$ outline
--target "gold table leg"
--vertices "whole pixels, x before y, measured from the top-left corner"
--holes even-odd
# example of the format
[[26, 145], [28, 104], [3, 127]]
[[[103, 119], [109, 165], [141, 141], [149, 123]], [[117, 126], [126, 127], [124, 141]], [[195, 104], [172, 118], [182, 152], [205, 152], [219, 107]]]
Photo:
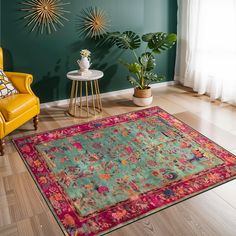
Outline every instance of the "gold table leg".
[[78, 81], [76, 81], [76, 87], [74, 97], [74, 116], [76, 116], [76, 113], [77, 101], [78, 87]]
[[90, 84], [92, 96], [92, 100], [94, 112], [94, 115], [96, 115], [96, 111], [95, 102], [94, 96], [93, 85], [93, 81], [90, 81]]
[[80, 83], [80, 116], [82, 116], [82, 106], [83, 108], [82, 101], [82, 95], [83, 89], [82, 91], [83, 85], [81, 80]]
[[102, 104], [100, 94], [100, 92], [98, 80], [95, 80], [94, 82], [95, 84], [96, 94], [98, 107], [101, 112], [102, 110]]
[[97, 84], [95, 80], [94, 83], [95, 87], [96, 101], [98, 110], [100, 111], [100, 106], [98, 94]]
[[85, 84], [86, 82], [86, 99], [87, 113], [87, 117], [89, 117], [89, 110], [88, 97], [88, 83], [86, 80]]
[[73, 112], [72, 111], [73, 102], [74, 96], [75, 85], [75, 81], [73, 80], [72, 82], [71, 93], [69, 107], [69, 113]]

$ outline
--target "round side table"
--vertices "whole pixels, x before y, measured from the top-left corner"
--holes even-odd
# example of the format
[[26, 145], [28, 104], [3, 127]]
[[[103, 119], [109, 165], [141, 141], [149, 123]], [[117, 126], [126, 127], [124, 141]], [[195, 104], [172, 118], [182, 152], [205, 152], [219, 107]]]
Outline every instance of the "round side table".
[[[67, 78], [71, 80], [72, 80], [71, 94], [68, 113], [72, 116], [74, 117], [85, 118], [90, 116], [94, 116], [102, 111], [102, 105], [98, 80], [104, 76], [104, 72], [97, 70], [90, 70], [91, 74], [85, 75], [80, 75], [78, 71], [79, 70], [75, 70], [67, 73]], [[90, 89], [92, 103], [90, 106], [89, 102], [89, 91]], [[78, 90], [80, 91], [79, 98], [79, 103], [77, 102], [78, 98]], [[85, 97], [83, 97], [83, 92], [85, 92]], [[79, 115], [78, 113], [78, 109], [76, 108], [79, 108]], [[83, 86], [83, 82], [84, 84], [86, 86]], [[80, 87], [79, 85], [80, 82]]]

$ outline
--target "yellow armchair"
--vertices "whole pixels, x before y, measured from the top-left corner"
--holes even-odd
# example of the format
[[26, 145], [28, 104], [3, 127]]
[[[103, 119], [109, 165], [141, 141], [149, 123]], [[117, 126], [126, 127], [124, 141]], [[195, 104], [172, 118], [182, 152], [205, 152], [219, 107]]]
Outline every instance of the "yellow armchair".
[[[31, 74], [20, 73], [16, 72], [4, 72], [12, 83], [19, 92], [18, 94], [11, 95], [4, 98], [0, 98], [0, 155], [4, 155], [4, 149], [5, 143], [3, 138], [26, 122], [33, 118], [34, 126], [36, 131], [38, 127], [38, 115], [40, 112], [40, 103], [38, 97], [35, 96], [30, 86], [33, 80], [33, 78]], [[0, 47], [0, 69], [4, 70], [3, 65], [3, 51]]]

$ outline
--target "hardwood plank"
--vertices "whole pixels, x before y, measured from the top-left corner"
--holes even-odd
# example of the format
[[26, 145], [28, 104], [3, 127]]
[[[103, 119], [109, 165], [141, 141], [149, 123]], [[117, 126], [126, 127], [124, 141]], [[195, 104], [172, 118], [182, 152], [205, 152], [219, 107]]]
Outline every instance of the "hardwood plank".
[[25, 219], [17, 222], [17, 227], [19, 236], [24, 236], [22, 235], [28, 236], [35, 235], [39, 236], [37, 235], [42, 235], [42, 233], [37, 229], [39, 229], [38, 225], [35, 225], [35, 223], [33, 219], [31, 218], [27, 218], [29, 219]]
[[39, 214], [34, 216], [17, 222], [17, 227], [19, 236], [30, 236], [35, 235], [40, 236], [44, 236], [48, 235], [53, 236], [62, 236], [63, 234], [59, 226], [55, 225], [55, 227], [52, 227], [52, 224], [55, 224], [55, 219], [51, 217], [51, 211], [49, 215], [46, 211], [45, 213]]
[[176, 117], [187, 124], [201, 133], [212, 140], [226, 149], [230, 150], [235, 149], [236, 149], [236, 136], [232, 134], [205, 120], [201, 118], [197, 115], [193, 113], [189, 112], [185, 112], [181, 113], [175, 114], [175, 118]]
[[185, 112], [187, 111], [186, 108], [185, 108], [178, 104], [172, 101], [168, 101], [167, 99], [161, 97], [158, 97], [154, 98], [154, 103], [158, 106], [166, 111], [171, 114], [173, 114]]
[[3, 236], [19, 236], [17, 226], [16, 224], [8, 224], [8, 225], [1, 227], [0, 228], [0, 235]]
[[8, 196], [10, 191], [14, 195], [13, 199], [10, 204], [9, 202], [8, 205], [10, 213], [11, 221], [12, 222], [16, 222], [22, 219], [24, 219], [43, 212], [43, 209], [42, 204], [39, 197], [39, 193], [31, 177], [28, 172], [24, 172], [24, 173], [12, 175], [10, 176], [4, 177], [4, 183], [6, 194], [6, 196]]
[[236, 180], [233, 180], [216, 188], [212, 190], [214, 192], [220, 197], [224, 200], [230, 205], [236, 209]]

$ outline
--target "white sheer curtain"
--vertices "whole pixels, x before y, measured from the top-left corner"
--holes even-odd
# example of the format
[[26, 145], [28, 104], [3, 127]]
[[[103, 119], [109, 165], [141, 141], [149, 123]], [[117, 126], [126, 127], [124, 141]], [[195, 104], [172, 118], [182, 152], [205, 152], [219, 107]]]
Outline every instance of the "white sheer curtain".
[[228, 102], [236, 104], [236, 0], [178, 0], [178, 31], [177, 54], [175, 75], [175, 79], [184, 85], [192, 88], [200, 94], [209, 94], [212, 99], [221, 99], [221, 101]]

